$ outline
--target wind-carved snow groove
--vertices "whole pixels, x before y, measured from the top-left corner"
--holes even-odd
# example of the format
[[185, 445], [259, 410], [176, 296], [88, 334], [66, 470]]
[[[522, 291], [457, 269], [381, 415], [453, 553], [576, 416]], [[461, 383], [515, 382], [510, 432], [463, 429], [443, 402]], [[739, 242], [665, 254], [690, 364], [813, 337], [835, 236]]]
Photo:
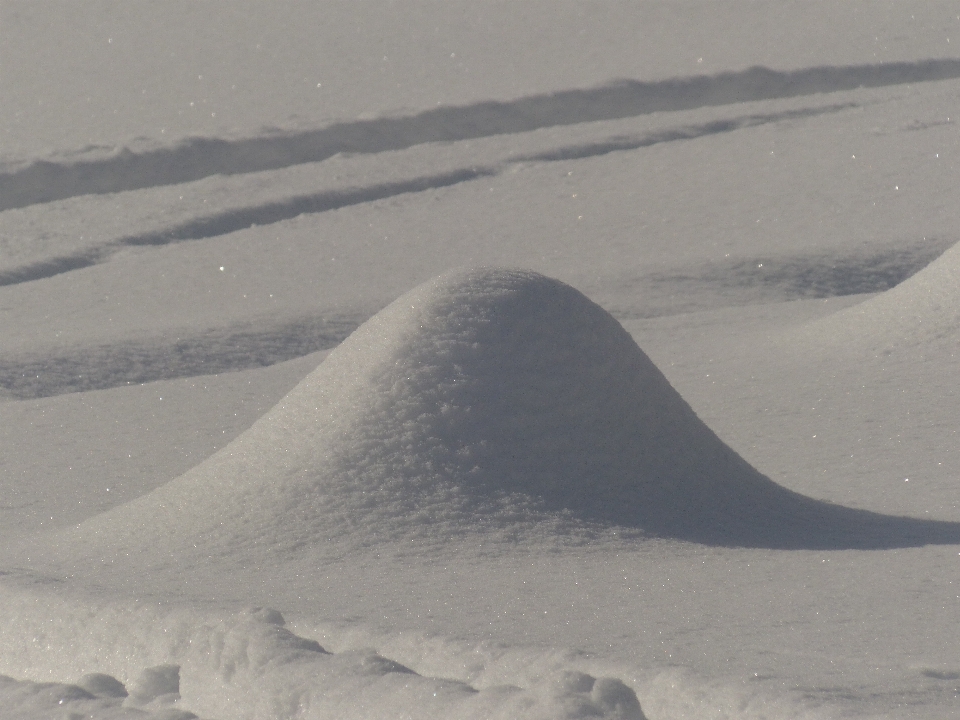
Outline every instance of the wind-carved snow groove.
[[352, 316], [305, 318], [265, 327], [233, 327], [177, 338], [78, 348], [52, 357], [3, 358], [0, 362], [0, 387], [6, 396], [16, 399], [29, 399], [143, 383], [158, 380], [226, 372], [267, 366], [336, 346], [367, 318], [367, 314]]
[[[335, 347], [370, 315], [359, 312], [344, 316], [299, 319], [263, 327], [229, 327], [181, 338], [77, 348], [52, 357], [16, 357], [0, 359], [0, 394], [10, 399], [30, 399], [177, 378], [263, 367]], [[927, 266], [954, 244], [954, 240], [930, 239], [911, 245], [903, 244], [870, 253], [844, 256], [825, 254], [771, 258], [732, 259], [725, 263], [697, 267], [685, 272], [648, 274], [631, 278], [624, 282], [641, 289], [645, 299], [642, 317], [654, 317], [721, 307], [881, 292], [888, 290]], [[636, 309], [624, 310], [612, 306], [611, 313], [620, 319], [637, 316]]]
[[[883, 292], [894, 287], [929, 265], [956, 243], [956, 238], [927, 238], [921, 241], [846, 254], [826, 252], [774, 257], [735, 258], [672, 272], [659, 272], [627, 279], [624, 284], [641, 288], [646, 302], [640, 317], [652, 317], [703, 310], [716, 307], [836, 297]], [[611, 311], [617, 318], [638, 317], [636, 310], [623, 311], [611, 306]]]
[[858, 107], [857, 103], [845, 103], [819, 107], [787, 111], [779, 113], [757, 114], [713, 121], [707, 123], [670, 129], [652, 133], [642, 137], [616, 137], [604, 141], [560, 148], [539, 153], [514, 157], [516, 161], [527, 161], [544, 162], [574, 160], [600, 156], [614, 152], [634, 150], [659, 144], [687, 140], [693, 140], [712, 135], [735, 131], [781, 121], [806, 118]]
[[955, 244], [955, 239], [946, 240], [934, 238], [912, 245], [905, 244], [871, 253], [845, 256], [823, 254], [797, 258], [761, 258], [733, 263], [728, 267], [700, 275], [696, 280], [701, 283], [713, 282], [733, 286], [749, 285], [777, 296], [787, 295], [797, 299], [810, 299], [883, 292], [896, 286], [934, 261]]
[[168, 230], [121, 239], [117, 244], [126, 246], [147, 245], [162, 245], [184, 240], [200, 239], [222, 235], [255, 225], [266, 225], [289, 219], [305, 213], [318, 213], [387, 198], [402, 194], [415, 193], [445, 187], [495, 174], [492, 169], [470, 168], [433, 176], [348, 190], [327, 192], [314, 195], [293, 197], [287, 200], [246, 208], [238, 209], [194, 220]]
[[308, 213], [319, 213], [400, 195], [445, 187], [502, 173], [506, 167], [519, 163], [561, 161], [596, 157], [614, 152], [635, 150], [663, 143], [694, 139], [786, 120], [806, 118], [856, 107], [853, 102], [822, 107], [801, 109], [769, 114], [756, 114], [670, 129], [638, 136], [621, 136], [598, 142], [570, 145], [539, 153], [513, 156], [497, 165], [456, 169], [445, 173], [359, 188], [348, 188], [297, 196], [245, 207], [232, 208], [160, 229], [123, 237], [71, 254], [37, 261], [0, 272], [0, 286], [30, 282], [95, 265], [107, 260], [121, 248], [131, 246], [156, 246], [223, 235], [250, 227], [268, 225]]
[[402, 181], [297, 196], [256, 206], [236, 208], [198, 218], [164, 229], [137, 235], [125, 236], [95, 248], [88, 248], [74, 254], [47, 259], [0, 272], [0, 286], [16, 284], [45, 278], [102, 263], [123, 247], [168, 244], [186, 240], [194, 240], [223, 235], [255, 225], [271, 224], [307, 213], [319, 213], [400, 195], [445, 187], [493, 174], [489, 169], [468, 168], [432, 176], [420, 177]]
[[106, 260], [120, 248], [115, 243], [94, 248], [90, 248], [74, 254], [61, 256], [28, 264], [5, 271], [0, 272], [0, 286], [12, 285], [46, 278], [96, 265]]
[[236, 174], [274, 169], [323, 160], [337, 153], [373, 153], [402, 149], [429, 142], [464, 140], [586, 122], [620, 119], [645, 114], [908, 83], [960, 78], [960, 59], [933, 59], [920, 61], [779, 71], [761, 67], [715, 75], [647, 82], [626, 79], [597, 87], [530, 96], [510, 101], [487, 101], [464, 106], [441, 107], [410, 116], [341, 122], [318, 130], [244, 139], [192, 138], [179, 145], [136, 153], [126, 148], [108, 158], [67, 162], [38, 160], [10, 173], [0, 174], [0, 211], [84, 194], [107, 193], [186, 182], [217, 174]]

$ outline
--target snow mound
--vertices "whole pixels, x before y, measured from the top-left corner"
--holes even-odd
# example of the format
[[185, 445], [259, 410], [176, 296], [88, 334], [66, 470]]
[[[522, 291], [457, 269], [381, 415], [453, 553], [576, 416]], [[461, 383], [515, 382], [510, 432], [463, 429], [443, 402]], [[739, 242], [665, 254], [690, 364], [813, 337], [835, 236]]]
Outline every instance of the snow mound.
[[795, 339], [833, 351], [839, 346], [859, 353], [888, 354], [899, 349], [950, 344], [953, 351], [960, 336], [960, 244], [957, 244], [923, 269], [893, 288], [862, 303], [815, 322], [799, 331]]
[[90, 520], [62, 537], [56, 552], [93, 554], [104, 560], [196, 557], [204, 559], [265, 550], [274, 559], [309, 546], [383, 547], [388, 542], [421, 549], [484, 533], [487, 538], [589, 538], [651, 534], [712, 543], [778, 547], [856, 547], [899, 543], [918, 527], [887, 524], [878, 516], [821, 503], [788, 491], [759, 474], [709, 430], [613, 317], [570, 286], [531, 272], [482, 268], [445, 274], [404, 295], [360, 327], [315, 370], [244, 434], [184, 475], [145, 496]]

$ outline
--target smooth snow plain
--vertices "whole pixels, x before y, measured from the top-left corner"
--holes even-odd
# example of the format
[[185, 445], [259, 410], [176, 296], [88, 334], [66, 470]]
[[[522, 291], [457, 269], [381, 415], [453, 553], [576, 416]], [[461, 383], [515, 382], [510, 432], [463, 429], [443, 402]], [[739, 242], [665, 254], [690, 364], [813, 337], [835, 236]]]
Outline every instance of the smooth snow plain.
[[960, 16], [952, 3], [609, 2], [279, 3], [1, 3], [0, 20], [0, 718], [960, 718], [960, 459], [958, 429], [960, 262], [957, 203]]

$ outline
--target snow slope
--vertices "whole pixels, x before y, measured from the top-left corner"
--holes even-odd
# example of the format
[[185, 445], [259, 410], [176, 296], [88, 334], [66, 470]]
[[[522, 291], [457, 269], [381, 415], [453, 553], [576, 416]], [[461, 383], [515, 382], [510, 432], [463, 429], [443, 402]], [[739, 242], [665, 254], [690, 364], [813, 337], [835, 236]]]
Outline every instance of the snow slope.
[[960, 244], [953, 247], [925, 268], [894, 288], [870, 300], [820, 321], [805, 331], [809, 339], [821, 345], [830, 345], [832, 350], [843, 340], [842, 345], [849, 350], [863, 354], [888, 355], [895, 352], [919, 354], [934, 352], [938, 349], [953, 359], [960, 332]]
[[[583, 543], [593, 533], [643, 533], [719, 544], [795, 548], [889, 547], [960, 540], [960, 526], [876, 516], [819, 503], [785, 491], [757, 473], [706, 428], [614, 318], [569, 286], [530, 272], [484, 269], [448, 273], [407, 293], [365, 323], [249, 430], [192, 470], [139, 499], [91, 519], [59, 538], [51, 554], [61, 559], [79, 550], [86, 563], [195, 564], [199, 559], [254, 553], [278, 558], [320, 546], [374, 548], [399, 543], [446, 544], [468, 535], [470, 543], [532, 539], [548, 535]], [[30, 542], [30, 557], [38, 557], [36, 542]]]
[[[793, 3], [754, 1], [305, 3], [155, 4], [106, 0], [46, 4], [0, 2], [0, 680], [0, 717], [410, 717], [886, 718], [918, 720], [958, 717], [957, 481], [960, 476], [956, 347], [958, 14], [954, 2]], [[446, 274], [452, 267], [528, 267], [527, 271]], [[418, 308], [390, 304], [415, 287]]]

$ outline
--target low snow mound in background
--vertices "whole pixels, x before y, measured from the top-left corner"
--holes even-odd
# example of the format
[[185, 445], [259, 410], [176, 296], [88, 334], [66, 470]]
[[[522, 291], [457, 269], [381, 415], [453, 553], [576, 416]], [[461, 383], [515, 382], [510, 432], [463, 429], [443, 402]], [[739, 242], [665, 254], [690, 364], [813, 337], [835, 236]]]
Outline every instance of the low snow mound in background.
[[960, 539], [959, 528], [879, 516], [818, 502], [783, 489], [758, 473], [708, 429], [614, 318], [575, 289], [532, 272], [482, 269], [448, 273], [406, 294], [365, 323], [277, 405], [236, 440], [181, 477], [143, 497], [94, 518], [60, 536], [53, 553], [120, 562], [176, 562], [267, 552], [275, 563], [279, 553], [334, 546], [358, 549], [403, 541], [405, 547], [423, 549], [481, 533], [490, 540], [540, 536], [586, 541], [590, 538], [652, 534], [710, 543], [776, 547], [869, 547], [919, 543]]
[[960, 333], [960, 244], [957, 244], [923, 269], [893, 288], [862, 303], [815, 322], [799, 331], [795, 339], [810, 343], [811, 347], [822, 347], [833, 352], [839, 347], [858, 353], [887, 354], [898, 349], [949, 343], [951, 351], [955, 349]]

